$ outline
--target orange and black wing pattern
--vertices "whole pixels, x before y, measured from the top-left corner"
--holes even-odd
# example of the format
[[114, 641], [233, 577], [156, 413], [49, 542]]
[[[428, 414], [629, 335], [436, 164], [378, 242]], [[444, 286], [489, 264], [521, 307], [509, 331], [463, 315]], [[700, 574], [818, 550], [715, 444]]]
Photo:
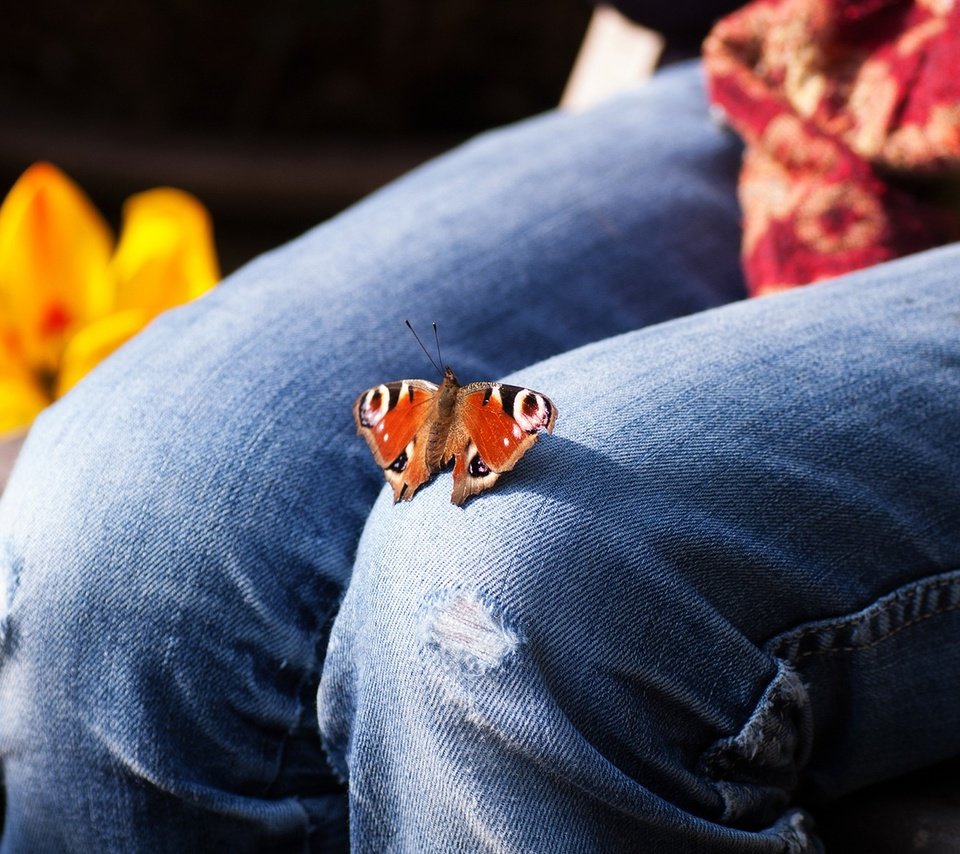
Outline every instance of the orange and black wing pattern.
[[540, 428], [552, 432], [558, 411], [549, 397], [530, 389], [494, 383], [476, 383], [464, 387], [458, 402], [457, 416], [467, 438], [466, 446], [456, 454], [452, 501], [457, 504], [493, 485], [501, 474], [512, 469], [523, 455], [537, 441]]
[[434, 412], [438, 386], [422, 380], [402, 380], [375, 386], [362, 393], [355, 402], [353, 411], [358, 433], [365, 438], [375, 459], [394, 491], [394, 501], [411, 498], [417, 488], [432, 476], [425, 459], [426, 426]]

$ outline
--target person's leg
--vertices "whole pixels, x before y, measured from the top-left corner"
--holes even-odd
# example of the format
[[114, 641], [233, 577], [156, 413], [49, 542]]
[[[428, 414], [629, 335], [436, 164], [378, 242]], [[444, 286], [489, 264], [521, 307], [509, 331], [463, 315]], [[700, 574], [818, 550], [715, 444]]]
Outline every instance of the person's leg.
[[741, 297], [734, 187], [740, 146], [709, 122], [696, 66], [665, 73], [646, 88], [585, 116], [550, 115], [483, 137], [399, 182], [295, 243], [252, 264], [205, 298], [159, 320], [36, 422], [0, 508], [0, 748], [8, 798], [2, 850], [154, 851], [169, 850], [335, 847], [343, 793], [328, 775], [316, 730], [315, 697], [330, 619], [349, 575], [361, 527], [384, 480], [352, 426], [351, 405], [358, 392], [379, 382], [429, 373], [402, 320], [439, 321], [446, 357], [464, 379], [489, 379], [574, 345]]
[[351, 833], [355, 851], [537, 851], [802, 852], [818, 847], [804, 812], [795, 808], [960, 752], [960, 380], [960, 245], [786, 294], [743, 302], [590, 345], [522, 371], [511, 379], [550, 394], [560, 411], [554, 436], [545, 437], [497, 487], [461, 508], [449, 504], [449, 476], [441, 476], [402, 506], [382, 494], [365, 527], [351, 584], [333, 629], [318, 700], [320, 727], [337, 769], [349, 778]]

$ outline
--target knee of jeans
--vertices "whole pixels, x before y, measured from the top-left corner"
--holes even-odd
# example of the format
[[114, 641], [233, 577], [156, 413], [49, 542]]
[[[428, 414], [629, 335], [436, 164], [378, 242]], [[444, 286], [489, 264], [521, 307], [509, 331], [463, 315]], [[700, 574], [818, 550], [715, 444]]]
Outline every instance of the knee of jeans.
[[481, 497], [462, 509], [448, 505], [449, 477], [442, 475], [410, 503], [393, 506], [383, 494], [362, 538], [355, 574], [334, 629], [320, 693], [320, 724], [341, 773], [362, 788], [369, 773], [358, 745], [369, 744], [371, 732], [389, 732], [398, 749], [422, 758], [426, 752], [465, 773], [488, 762], [516, 770], [518, 763], [548, 763], [559, 778], [593, 790], [599, 798], [637, 799], [635, 785], [697, 814], [724, 823], [775, 820], [796, 784], [811, 742], [809, 702], [803, 684], [787, 664], [771, 657], [695, 588], [696, 575], [655, 553], [655, 535], [634, 531], [630, 547], [586, 533], [561, 501], [530, 489], [531, 481]]
[[[6, 762], [20, 751], [54, 780], [72, 763], [136, 779], [201, 804], [213, 790], [250, 795], [262, 793], [276, 780], [283, 754], [303, 730], [316, 742], [314, 700], [325, 632], [323, 625], [339, 594], [334, 584], [312, 571], [294, 535], [284, 538], [265, 503], [262, 518], [253, 516], [234, 493], [256, 477], [212, 478], [196, 457], [197, 446], [162, 435], [130, 456], [123, 441], [84, 440], [66, 431], [60, 415], [44, 417], [28, 444], [0, 513], [0, 556], [6, 576], [1, 596], [0, 715]], [[114, 455], [90, 459], [112, 446]]]

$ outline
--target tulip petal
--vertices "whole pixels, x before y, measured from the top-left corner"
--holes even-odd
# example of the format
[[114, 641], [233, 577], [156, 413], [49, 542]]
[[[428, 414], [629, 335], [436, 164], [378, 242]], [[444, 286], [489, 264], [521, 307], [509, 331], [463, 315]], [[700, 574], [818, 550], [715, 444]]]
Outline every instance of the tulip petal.
[[104, 315], [113, 300], [113, 287], [107, 272], [113, 242], [109, 227], [79, 187], [53, 165], [38, 162], [26, 170], [10, 191], [0, 208], [0, 333], [21, 362], [39, 375], [51, 375], [57, 370], [62, 346], [73, 331], [88, 320]]
[[111, 314], [86, 326], [70, 339], [64, 352], [56, 389], [56, 397], [60, 397], [72, 388], [86, 374], [95, 366], [138, 332], [151, 319], [143, 309], [129, 309]]
[[112, 263], [112, 271], [116, 280], [118, 309], [141, 308], [151, 316], [201, 295], [214, 286], [220, 278], [210, 217], [205, 207], [193, 196], [185, 192], [169, 188], [159, 188], [131, 196], [124, 205], [124, 220], [118, 247]]
[[35, 383], [30, 375], [25, 372], [14, 369], [0, 369], [0, 437], [29, 425], [34, 418], [50, 401], [41, 388]]

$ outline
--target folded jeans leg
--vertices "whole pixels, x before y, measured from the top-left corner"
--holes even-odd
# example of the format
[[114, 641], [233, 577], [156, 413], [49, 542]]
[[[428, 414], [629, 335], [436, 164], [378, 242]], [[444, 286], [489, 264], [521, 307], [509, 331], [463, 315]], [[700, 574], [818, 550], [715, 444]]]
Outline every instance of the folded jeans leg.
[[513, 375], [512, 381], [550, 393], [559, 410], [557, 425], [497, 486], [460, 509], [449, 504], [450, 475], [441, 475], [406, 505], [381, 495], [366, 525], [348, 592], [334, 626], [318, 696], [319, 722], [329, 753], [350, 787], [351, 837], [354, 850], [775, 852], [817, 850], [819, 842], [802, 807], [960, 751], [960, 690], [950, 677], [960, 666], [960, 296], [956, 283], [960, 246], [952, 246], [787, 294], [731, 305], [577, 349]]

